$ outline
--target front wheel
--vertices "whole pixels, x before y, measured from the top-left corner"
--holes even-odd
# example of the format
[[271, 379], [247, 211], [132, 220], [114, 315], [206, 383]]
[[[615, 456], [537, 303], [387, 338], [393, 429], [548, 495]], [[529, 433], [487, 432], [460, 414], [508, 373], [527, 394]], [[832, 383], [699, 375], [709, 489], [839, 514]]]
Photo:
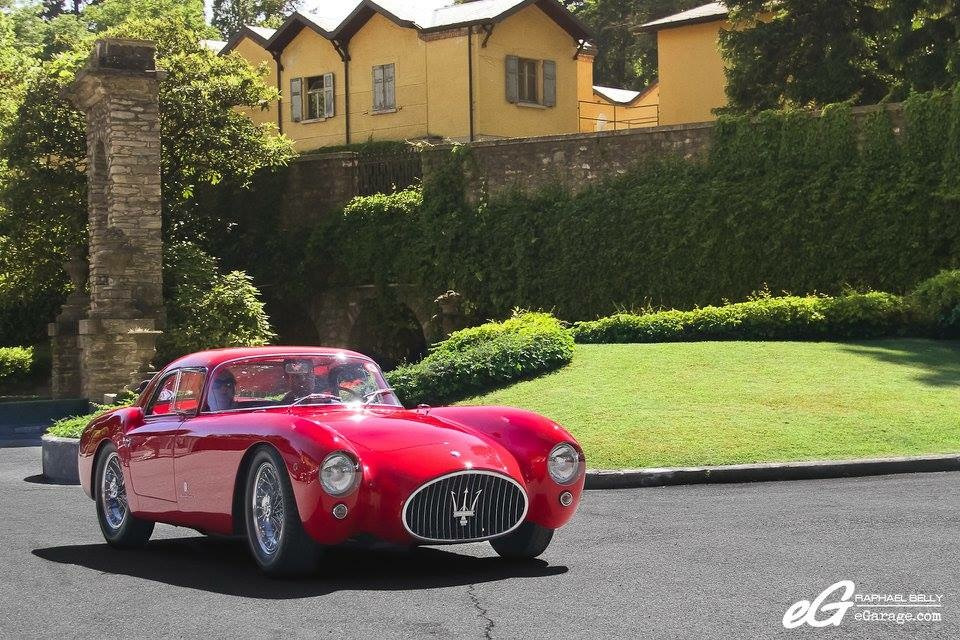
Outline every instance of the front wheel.
[[552, 540], [554, 530], [536, 524], [528, 521], [524, 523], [516, 530], [504, 536], [492, 539], [490, 543], [493, 548], [501, 557], [514, 560], [524, 560], [536, 558], [544, 552]]
[[254, 455], [246, 481], [245, 501], [245, 516], [247, 539], [253, 556], [262, 571], [271, 576], [301, 575], [312, 571], [316, 566], [320, 548], [304, 531], [285, 465], [277, 452], [273, 449], [263, 448]]
[[146, 544], [154, 530], [154, 522], [139, 519], [133, 516], [130, 512], [120, 458], [115, 445], [110, 443], [105, 446], [97, 460], [94, 486], [99, 524], [106, 542], [112, 546], [120, 548], [140, 547]]

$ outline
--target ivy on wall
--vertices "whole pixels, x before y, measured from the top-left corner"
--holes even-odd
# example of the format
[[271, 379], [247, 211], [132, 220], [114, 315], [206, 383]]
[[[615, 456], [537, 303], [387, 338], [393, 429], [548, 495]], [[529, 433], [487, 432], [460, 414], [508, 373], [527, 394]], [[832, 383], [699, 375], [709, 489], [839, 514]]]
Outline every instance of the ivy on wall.
[[428, 296], [453, 288], [465, 296], [482, 317], [504, 316], [514, 307], [547, 309], [568, 321], [590, 319], [624, 309], [658, 306], [685, 308], [744, 298], [765, 285], [772, 291], [837, 293], [849, 287], [904, 292], [941, 269], [960, 265], [960, 88], [954, 91], [912, 95], [904, 104], [902, 123], [884, 109], [855, 119], [848, 104], [832, 105], [816, 116], [799, 110], [764, 112], [755, 117], [726, 117], [719, 120], [711, 152], [700, 162], [665, 156], [640, 163], [625, 174], [595, 184], [575, 194], [556, 186], [533, 194], [500, 193], [475, 206], [463, 198], [470, 148], [456, 146], [443, 166], [430, 171], [421, 189], [355, 199], [339, 214], [313, 230], [303, 244], [303, 269], [312, 287], [393, 282], [421, 285]]

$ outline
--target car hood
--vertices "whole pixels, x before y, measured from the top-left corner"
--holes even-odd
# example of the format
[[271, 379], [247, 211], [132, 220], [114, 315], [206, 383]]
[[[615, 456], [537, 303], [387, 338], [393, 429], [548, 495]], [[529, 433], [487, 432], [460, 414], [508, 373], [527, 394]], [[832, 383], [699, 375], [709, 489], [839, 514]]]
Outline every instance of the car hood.
[[378, 407], [352, 410], [341, 408], [304, 412], [304, 417], [334, 430], [353, 445], [365, 465], [375, 462], [379, 467], [388, 467], [424, 478], [472, 468], [500, 471], [515, 477], [519, 476], [519, 470], [513, 456], [502, 445], [483, 433], [464, 425], [415, 411]]

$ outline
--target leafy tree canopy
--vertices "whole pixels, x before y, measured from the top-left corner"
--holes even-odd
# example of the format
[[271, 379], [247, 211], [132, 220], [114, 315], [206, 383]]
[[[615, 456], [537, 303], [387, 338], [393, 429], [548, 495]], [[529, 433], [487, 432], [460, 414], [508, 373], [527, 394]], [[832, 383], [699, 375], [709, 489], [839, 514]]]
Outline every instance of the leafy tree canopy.
[[594, 83], [602, 85], [639, 90], [657, 80], [657, 49], [656, 34], [641, 31], [640, 26], [647, 22], [703, 4], [703, 0], [645, 0], [641, 2], [629, 2], [625, 0], [577, 0], [564, 3], [592, 29], [596, 37], [595, 42], [599, 50], [594, 67]]
[[[151, 39], [158, 43], [158, 66], [168, 71], [159, 88], [160, 96], [164, 233], [166, 240], [188, 239], [203, 244], [206, 238], [225, 234], [232, 221], [208, 217], [193, 196], [197, 186], [226, 180], [243, 185], [260, 167], [284, 164], [292, 153], [288, 140], [276, 135], [275, 126], [255, 124], [235, 107], [259, 108], [276, 98], [276, 90], [261, 82], [265, 69], [255, 69], [237, 55], [220, 56], [201, 46], [200, 40], [213, 35], [203, 21], [201, 0], [107, 0], [83, 10], [79, 16], [63, 15], [45, 22], [37, 12], [32, 21], [20, 14], [19, 32], [31, 37], [19, 50], [36, 56], [24, 62], [0, 44], [0, 68], [19, 64], [23, 86], [0, 97], [0, 119], [8, 114], [0, 135], [0, 158], [6, 159], [7, 167], [0, 167], [0, 317], [7, 313], [29, 318], [29, 324], [12, 331], [25, 335], [22, 341], [40, 338], [43, 321], [50, 320], [68, 285], [61, 267], [69, 248], [82, 246], [87, 235], [84, 118], [61, 95], [85, 61], [95, 38], [109, 36]], [[64, 52], [50, 46], [51, 22], [75, 19], [84, 28]], [[15, 19], [0, 19], [0, 29], [18, 29]]]
[[960, 78], [960, 4], [945, 0], [777, 0], [727, 0], [731, 20], [737, 27], [721, 33], [721, 45], [728, 62], [728, 95], [732, 110], [757, 110], [787, 106], [815, 106], [847, 100], [865, 104], [905, 98], [910, 92], [947, 88]]
[[285, 17], [291, 13], [301, 4], [301, 0], [213, 0], [212, 9], [212, 23], [214, 27], [218, 28], [224, 38], [228, 39], [235, 34], [245, 25], [276, 27], [282, 23]]

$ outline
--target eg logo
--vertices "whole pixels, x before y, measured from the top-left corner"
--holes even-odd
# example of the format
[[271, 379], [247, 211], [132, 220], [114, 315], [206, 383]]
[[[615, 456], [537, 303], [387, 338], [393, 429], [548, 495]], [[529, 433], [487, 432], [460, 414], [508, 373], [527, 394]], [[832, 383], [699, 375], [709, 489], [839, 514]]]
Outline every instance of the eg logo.
[[[800, 600], [788, 608], [783, 617], [783, 626], [788, 629], [793, 629], [801, 626], [805, 623], [813, 627], [839, 626], [847, 610], [855, 604], [851, 601], [856, 586], [851, 580], [842, 580], [828, 587], [811, 602], [807, 600]], [[834, 593], [843, 590], [838, 601], [825, 603]], [[833, 614], [826, 617], [817, 617], [820, 612], [827, 614]]]

